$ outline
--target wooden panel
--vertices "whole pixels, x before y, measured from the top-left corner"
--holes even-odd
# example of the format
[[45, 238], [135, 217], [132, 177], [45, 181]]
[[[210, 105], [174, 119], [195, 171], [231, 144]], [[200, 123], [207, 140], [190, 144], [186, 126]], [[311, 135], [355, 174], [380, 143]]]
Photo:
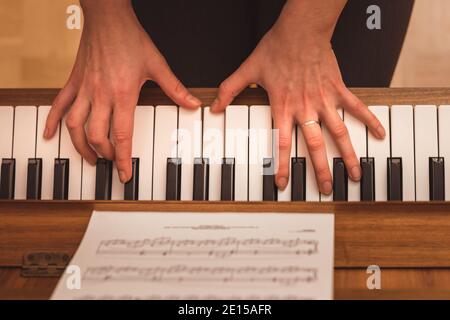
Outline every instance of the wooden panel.
[[[450, 269], [381, 269], [381, 290], [368, 290], [366, 286], [368, 275], [365, 269], [336, 269], [334, 273], [334, 299], [341, 299], [450, 299]], [[20, 269], [16, 268], [0, 269], [0, 300], [5, 299], [48, 299], [56, 285], [58, 280], [57, 278], [26, 278], [20, 277]]]
[[[435, 105], [450, 104], [450, 88], [354, 88], [350, 90], [357, 95], [360, 99], [368, 105], [392, 105], [397, 104], [404, 105], [431, 104]], [[59, 89], [0, 89], [0, 105], [51, 105]], [[254, 105], [269, 104], [268, 99], [264, 90], [259, 88], [253, 89], [248, 88], [235, 98], [233, 104]], [[174, 104], [159, 88], [144, 88], [141, 93], [139, 105], [161, 105]], [[191, 88], [191, 92], [202, 100], [204, 106], [210, 105], [216, 97], [217, 88]]]
[[365, 267], [374, 264], [384, 267], [450, 267], [450, 204], [442, 203], [332, 203], [328, 204], [318, 203], [245, 203], [155, 202], [108, 202], [92, 201], [58, 202], [44, 201], [38, 202], [16, 201], [2, 203], [0, 210], [0, 266], [20, 266], [24, 252], [29, 251], [47, 250], [66, 251], [72, 254], [76, 249], [86, 229], [92, 210], [109, 211], [157, 211], [170, 212], [175, 211], [198, 212], [252, 212], [256, 214], [267, 212], [334, 212], [336, 225], [335, 238], [335, 266], [340, 267]]

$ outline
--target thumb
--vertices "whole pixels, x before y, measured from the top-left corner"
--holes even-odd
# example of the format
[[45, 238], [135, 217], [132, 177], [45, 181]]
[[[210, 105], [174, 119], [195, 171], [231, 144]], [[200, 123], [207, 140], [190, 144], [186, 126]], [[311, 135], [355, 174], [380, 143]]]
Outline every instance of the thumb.
[[215, 113], [223, 112], [228, 105], [230, 105], [235, 97], [252, 82], [253, 78], [252, 74], [251, 74], [248, 62], [244, 62], [234, 73], [221, 83], [219, 87], [218, 93], [216, 98], [211, 106], [211, 111]]
[[185, 108], [191, 109], [195, 109], [201, 106], [201, 101], [197, 98], [193, 96], [174, 74], [170, 68], [165, 61], [160, 66], [156, 72], [155, 76], [153, 78], [167, 95], [170, 98], [178, 105]]

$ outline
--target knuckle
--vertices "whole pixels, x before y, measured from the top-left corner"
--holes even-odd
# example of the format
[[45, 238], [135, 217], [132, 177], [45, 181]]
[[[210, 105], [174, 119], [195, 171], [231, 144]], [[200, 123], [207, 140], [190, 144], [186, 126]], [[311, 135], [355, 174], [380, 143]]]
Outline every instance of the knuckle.
[[88, 142], [92, 145], [97, 146], [103, 144], [107, 138], [100, 134], [94, 131], [90, 131], [92, 132], [88, 132], [87, 137]]
[[176, 79], [175, 83], [174, 90], [177, 94], [184, 94], [185, 92], [184, 87], [179, 79]]
[[321, 150], [322, 148], [323, 150], [324, 144], [323, 139], [319, 136], [321, 135], [314, 135], [312, 136], [311, 136], [307, 139], [306, 140], [310, 152], [316, 152]]
[[70, 114], [66, 117], [65, 122], [65, 124], [68, 129], [71, 130], [75, 129], [81, 126], [81, 122], [80, 121], [77, 117], [72, 114]]
[[277, 175], [280, 176], [286, 176], [289, 172], [289, 164], [287, 162], [283, 162], [283, 161], [279, 163]]
[[185, 99], [189, 94], [189, 93], [179, 79], [176, 79], [174, 84], [172, 88], [174, 95], [180, 99]]
[[119, 105], [123, 102], [129, 101], [129, 100], [132, 96], [132, 90], [128, 86], [120, 85], [115, 85], [113, 91], [113, 100], [119, 103]]
[[118, 144], [125, 144], [131, 141], [131, 134], [123, 130], [120, 130], [117, 129], [113, 130], [113, 138], [117, 145]]
[[117, 168], [120, 169], [127, 169], [128, 167], [128, 162], [126, 157], [122, 155], [117, 155], [115, 160]]
[[281, 136], [280, 136], [278, 140], [278, 144], [280, 152], [281, 151], [289, 151], [291, 146], [291, 137]]
[[353, 108], [354, 112], [359, 113], [357, 114], [362, 114], [368, 110], [368, 107], [362, 102], [358, 100], [353, 103]]
[[343, 123], [342, 123], [338, 125], [334, 127], [333, 126], [332, 132], [333, 136], [338, 139], [340, 139], [344, 138], [348, 136], [348, 131], [346, 127]]
[[330, 176], [330, 173], [327, 166], [318, 166], [315, 171], [316, 173], [317, 179], [322, 182], [328, 180]]

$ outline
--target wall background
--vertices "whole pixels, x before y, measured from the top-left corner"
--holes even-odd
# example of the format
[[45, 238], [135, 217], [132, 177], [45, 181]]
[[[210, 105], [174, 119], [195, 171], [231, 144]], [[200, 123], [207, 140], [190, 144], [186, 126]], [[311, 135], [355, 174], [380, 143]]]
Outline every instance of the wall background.
[[[65, 26], [67, 16], [65, 12], [68, 5], [79, 2], [75, 0], [0, 0], [0, 88], [41, 87], [61, 87], [65, 82], [71, 69], [76, 52], [80, 35], [80, 30], [68, 30]], [[450, 10], [450, 0], [417, 0], [407, 37], [394, 78], [392, 87], [401, 87], [450, 86], [450, 20], [447, 15]]]

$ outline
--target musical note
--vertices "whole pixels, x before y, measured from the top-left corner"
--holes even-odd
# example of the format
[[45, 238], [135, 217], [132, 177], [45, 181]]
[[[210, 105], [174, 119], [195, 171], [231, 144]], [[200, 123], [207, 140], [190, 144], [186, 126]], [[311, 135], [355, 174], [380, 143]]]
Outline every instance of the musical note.
[[83, 277], [83, 281], [138, 281], [168, 283], [173, 282], [198, 282], [203, 283], [207, 282], [224, 283], [269, 283], [273, 285], [291, 286], [301, 282], [311, 282], [317, 280], [317, 269], [300, 267], [295, 265], [277, 266], [268, 266], [256, 267], [251, 265], [234, 267], [220, 266], [211, 267], [207, 266], [192, 266], [180, 264], [166, 267], [145, 267], [113, 266], [106, 266], [88, 267]]
[[98, 255], [135, 256], [200, 256], [214, 258], [228, 258], [234, 256], [256, 256], [261, 257], [274, 256], [281, 256], [290, 257], [302, 255], [309, 255], [316, 254], [318, 249], [318, 241], [314, 240], [305, 240], [298, 238], [290, 238], [286, 239], [274, 238], [246, 238], [240, 239], [233, 237], [214, 239], [175, 239], [168, 237], [162, 237], [158, 238], [148, 238], [137, 240], [114, 239], [101, 241], [97, 251]]

